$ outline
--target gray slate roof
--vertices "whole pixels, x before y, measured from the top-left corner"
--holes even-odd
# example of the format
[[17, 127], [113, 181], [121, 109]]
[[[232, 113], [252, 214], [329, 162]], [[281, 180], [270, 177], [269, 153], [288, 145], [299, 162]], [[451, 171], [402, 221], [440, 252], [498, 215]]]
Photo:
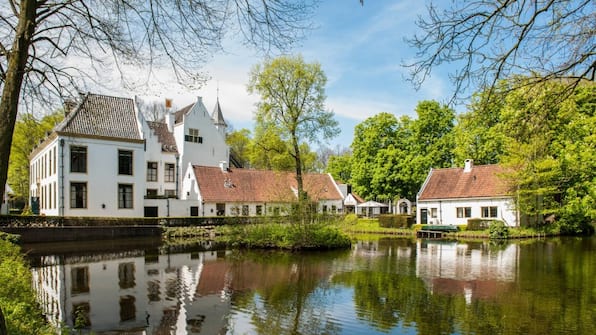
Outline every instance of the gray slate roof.
[[152, 129], [158, 138], [159, 143], [161, 143], [161, 147], [163, 152], [171, 152], [176, 153], [178, 152], [177, 147], [174, 136], [168, 129], [167, 124], [163, 122], [151, 122], [147, 122], [150, 129]]
[[138, 129], [133, 100], [129, 98], [125, 98], [108, 96], [88, 93], [83, 99], [81, 103], [55, 128], [56, 131], [78, 135], [94, 136], [134, 140], [142, 140], [141, 135]]
[[224, 119], [219, 102], [218, 98], [213, 112], [211, 116], [214, 121], [215, 126], [216, 125], [220, 125], [227, 126], [227, 125]]

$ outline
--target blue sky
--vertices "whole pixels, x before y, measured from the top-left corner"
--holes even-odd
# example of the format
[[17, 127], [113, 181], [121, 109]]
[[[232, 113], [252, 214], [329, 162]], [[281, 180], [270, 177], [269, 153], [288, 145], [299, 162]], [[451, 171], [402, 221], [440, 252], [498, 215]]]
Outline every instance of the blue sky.
[[[452, 93], [447, 75], [438, 68], [418, 91], [406, 79], [409, 71], [401, 65], [415, 57], [415, 51], [403, 40], [416, 32], [415, 21], [418, 15], [425, 15], [426, 9], [424, 1], [394, 1], [370, 0], [361, 6], [359, 0], [338, 1], [322, 0], [313, 20], [315, 27], [301, 43], [288, 53], [302, 55], [307, 62], [319, 62], [328, 78], [326, 89], [327, 98], [326, 104], [335, 114], [341, 128], [341, 134], [326, 145], [333, 148], [337, 146], [348, 147], [352, 142], [354, 126], [371, 116], [385, 111], [399, 116], [404, 115], [415, 116], [414, 108], [420, 100], [433, 99], [442, 102], [447, 102]], [[253, 114], [258, 97], [249, 95], [246, 91], [249, 71], [253, 65], [262, 61], [263, 57], [243, 47], [238, 42], [227, 40], [224, 46], [227, 52], [215, 54], [205, 68], [211, 78], [204, 87], [194, 92], [172, 85], [158, 93], [174, 99], [175, 105], [182, 107], [201, 95], [208, 110], [213, 110], [219, 86], [219, 99], [225, 119], [236, 129], [247, 128], [253, 130]]]

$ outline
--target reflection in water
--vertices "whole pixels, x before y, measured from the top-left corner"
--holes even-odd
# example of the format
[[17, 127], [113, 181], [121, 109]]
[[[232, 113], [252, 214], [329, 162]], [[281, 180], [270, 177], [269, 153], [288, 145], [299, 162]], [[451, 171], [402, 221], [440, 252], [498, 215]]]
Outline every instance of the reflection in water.
[[495, 246], [485, 243], [464, 243], [400, 239], [384, 239], [356, 243], [350, 252], [305, 253], [208, 251], [180, 250], [173, 252], [156, 248], [106, 252], [78, 253], [37, 252], [32, 257], [34, 282], [46, 315], [52, 321], [72, 328], [76, 326], [95, 333], [146, 334], [400, 334], [440, 334], [534, 334], [553, 333], [590, 334], [596, 325], [595, 239], [553, 239], [553, 240]]

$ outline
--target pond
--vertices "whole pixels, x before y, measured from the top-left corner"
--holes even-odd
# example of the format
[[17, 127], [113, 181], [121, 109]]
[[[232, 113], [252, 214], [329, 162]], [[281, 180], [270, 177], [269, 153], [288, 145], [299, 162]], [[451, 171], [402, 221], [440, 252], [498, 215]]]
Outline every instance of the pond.
[[451, 334], [593, 334], [596, 327], [596, 237], [582, 238], [557, 238], [496, 244], [485, 242], [462, 243], [449, 241], [383, 238], [355, 243], [350, 251], [295, 253], [271, 251], [245, 251], [213, 250], [209, 242], [181, 247], [164, 247], [150, 241], [107, 241], [96, 243], [24, 245], [30, 258], [35, 286], [47, 317], [58, 325], [77, 326], [95, 334]]

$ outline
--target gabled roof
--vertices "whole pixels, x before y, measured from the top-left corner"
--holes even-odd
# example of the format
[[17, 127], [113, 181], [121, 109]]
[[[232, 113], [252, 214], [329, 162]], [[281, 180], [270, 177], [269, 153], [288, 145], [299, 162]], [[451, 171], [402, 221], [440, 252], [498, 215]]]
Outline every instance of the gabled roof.
[[56, 126], [54, 130], [58, 132], [84, 136], [102, 137], [132, 140], [142, 140], [137, 124], [137, 120], [133, 100], [128, 98], [115, 97], [88, 93], [83, 99], [81, 103], [70, 113], [66, 117], [61, 123]]
[[481, 165], [477, 166], [473, 166], [469, 172], [464, 172], [464, 168], [454, 168], [432, 169], [424, 185], [419, 194], [418, 200], [449, 199], [470, 198], [501, 197], [509, 195], [507, 184], [502, 178], [505, 169], [498, 165]]
[[224, 119], [219, 102], [218, 98], [213, 112], [211, 116], [213, 120], [215, 125], [223, 125], [224, 127], [227, 126], [227, 125]]
[[[204, 201], [211, 202], [291, 202], [296, 200], [296, 185], [295, 174], [291, 172], [243, 169], [230, 169], [225, 173], [220, 167], [193, 166], [194, 173], [202, 196]], [[303, 174], [304, 187], [310, 198], [315, 201], [326, 200], [343, 200], [342, 196], [336, 187], [332, 178], [326, 174]]]
[[163, 152], [171, 152], [176, 153], [178, 152], [175, 139], [173, 134], [169, 131], [166, 123], [162, 122], [156, 122], [148, 121], [147, 123], [150, 129], [155, 133], [158, 138], [159, 143], [161, 143]]
[[192, 103], [175, 112], [175, 124], [179, 124], [179, 123], [183, 122], [183, 118], [192, 108], [195, 104], [196, 103]]

